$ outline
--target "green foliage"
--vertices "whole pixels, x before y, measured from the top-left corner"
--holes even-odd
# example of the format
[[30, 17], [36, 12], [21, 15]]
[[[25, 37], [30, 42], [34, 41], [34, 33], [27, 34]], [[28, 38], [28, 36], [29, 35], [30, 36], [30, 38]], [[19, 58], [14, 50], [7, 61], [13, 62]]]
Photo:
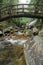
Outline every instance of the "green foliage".
[[0, 0], [0, 3], [4, 2], [2, 1], [4, 0]]

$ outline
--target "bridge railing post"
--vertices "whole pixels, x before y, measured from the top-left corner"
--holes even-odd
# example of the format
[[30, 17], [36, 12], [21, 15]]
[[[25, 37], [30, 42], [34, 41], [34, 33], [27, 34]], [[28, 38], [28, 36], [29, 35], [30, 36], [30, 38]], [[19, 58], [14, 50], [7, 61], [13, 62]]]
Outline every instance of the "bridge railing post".
[[0, 10], [0, 19], [1, 17], [1, 8]]
[[37, 14], [38, 12], [38, 7], [39, 6], [35, 5], [35, 12], [33, 13]]
[[24, 13], [24, 3], [22, 6], [22, 13]]
[[11, 17], [11, 13], [12, 7], [9, 6], [7, 9], [9, 17], [10, 15]]
[[18, 13], [18, 4], [17, 6], [17, 15]]

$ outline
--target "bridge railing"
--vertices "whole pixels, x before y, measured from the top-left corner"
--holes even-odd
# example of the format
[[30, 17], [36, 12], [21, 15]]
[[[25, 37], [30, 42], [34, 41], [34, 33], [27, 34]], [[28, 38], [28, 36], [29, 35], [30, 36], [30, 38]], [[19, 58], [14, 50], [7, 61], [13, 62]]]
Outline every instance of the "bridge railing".
[[[26, 13], [31, 14], [35, 15], [33, 14], [40, 15], [42, 16], [43, 14], [43, 5], [31, 4], [18, 4], [16, 5], [11, 5], [4, 7], [3, 6], [0, 10], [0, 18], [6, 17], [9, 16], [17, 15]], [[41, 9], [40, 10], [40, 8], [41, 8]]]

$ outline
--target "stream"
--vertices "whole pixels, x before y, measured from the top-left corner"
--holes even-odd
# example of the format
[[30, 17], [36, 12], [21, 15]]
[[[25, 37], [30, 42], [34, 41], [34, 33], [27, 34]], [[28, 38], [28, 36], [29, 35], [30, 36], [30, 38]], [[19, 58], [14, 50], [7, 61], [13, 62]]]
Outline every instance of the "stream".
[[5, 41], [9, 42], [13, 44], [17, 43], [18, 44], [23, 44], [28, 40], [24, 40], [20, 39], [14, 40], [10, 38], [9, 40], [9, 38], [5, 38]]

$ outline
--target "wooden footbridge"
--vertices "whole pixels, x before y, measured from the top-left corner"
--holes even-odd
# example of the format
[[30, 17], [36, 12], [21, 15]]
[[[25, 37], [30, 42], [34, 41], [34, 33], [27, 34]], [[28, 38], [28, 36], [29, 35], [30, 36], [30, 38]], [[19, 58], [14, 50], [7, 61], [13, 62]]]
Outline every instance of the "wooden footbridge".
[[0, 22], [6, 20], [10, 18], [18, 18], [22, 17], [35, 18], [43, 19], [43, 5], [31, 4], [19, 4], [15, 5], [12, 5], [4, 6], [1, 8], [0, 9]]

